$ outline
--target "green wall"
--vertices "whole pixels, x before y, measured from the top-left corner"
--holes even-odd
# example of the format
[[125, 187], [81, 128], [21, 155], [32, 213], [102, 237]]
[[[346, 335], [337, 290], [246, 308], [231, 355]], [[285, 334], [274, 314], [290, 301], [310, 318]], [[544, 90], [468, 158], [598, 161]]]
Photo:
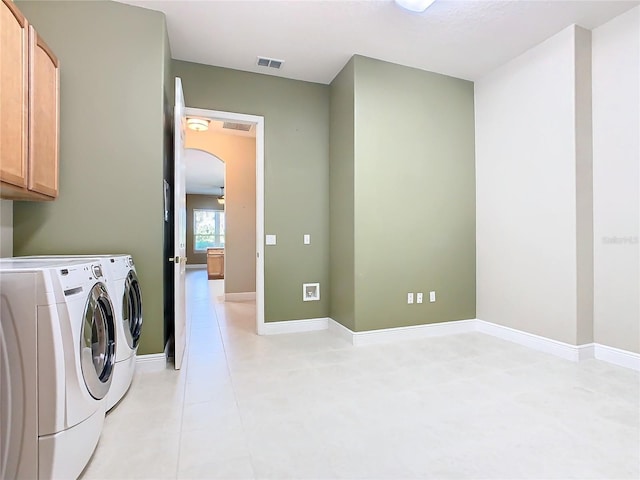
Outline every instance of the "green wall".
[[354, 251], [354, 185], [355, 123], [354, 84], [354, 58], [352, 58], [331, 84], [330, 111], [330, 271], [331, 295], [330, 318], [355, 331], [355, 293], [354, 270], [355, 266]]
[[[345, 326], [360, 331], [475, 318], [475, 186], [473, 84], [467, 81], [362, 57], [356, 55], [332, 86], [335, 95], [348, 99], [342, 75], [353, 76], [354, 105], [353, 186], [340, 184], [340, 175], [331, 175], [332, 190], [342, 191], [347, 196], [354, 192], [353, 224], [355, 321], [346, 316]], [[331, 161], [332, 167], [347, 161], [348, 139], [343, 139], [343, 147]], [[407, 292], [424, 292], [426, 303], [407, 305]], [[436, 290], [437, 302], [429, 303], [427, 293]], [[339, 116], [342, 122], [347, 121], [351, 112], [346, 112]], [[343, 243], [348, 244], [350, 234], [344, 234]], [[332, 224], [348, 224], [346, 218]], [[336, 312], [343, 309], [343, 305], [335, 305]]]
[[44, 1], [24, 1], [16, 3], [59, 58], [61, 66], [60, 196], [56, 201], [48, 203], [14, 202], [14, 255], [131, 253], [135, 260], [144, 299], [144, 322], [139, 354], [163, 352], [163, 161], [166, 147], [163, 138], [163, 108], [169, 56], [164, 14], [113, 2], [76, 1], [72, 2]]
[[[265, 117], [265, 234], [277, 234], [277, 246], [265, 246], [265, 322], [326, 317], [329, 313], [329, 172], [329, 86], [179, 61], [173, 61], [173, 73], [182, 79], [186, 105], [190, 107], [257, 115]], [[302, 302], [302, 284], [307, 282], [321, 282], [321, 300], [317, 302]], [[311, 234], [312, 245], [302, 245], [304, 233]]]
[[[165, 340], [164, 313], [172, 308], [163, 304], [163, 168], [170, 172], [171, 146], [163, 121], [173, 100], [173, 75], [182, 77], [187, 106], [264, 116], [265, 120], [265, 233], [278, 235], [278, 245], [265, 247], [265, 320], [276, 321], [330, 316], [356, 331], [475, 317], [475, 258], [473, 88], [470, 82], [355, 56], [330, 86], [171, 60], [164, 17], [159, 13], [113, 2], [27, 1], [18, 4], [61, 60], [61, 163], [59, 199], [51, 203], [14, 202], [14, 250], [16, 255], [131, 252], [136, 261], [145, 300], [145, 319], [140, 354], [162, 352]], [[406, 292], [437, 290], [438, 302], [407, 306]], [[302, 302], [301, 284], [320, 281], [322, 297], [320, 302]], [[303, 246], [302, 235], [311, 233], [312, 245]]]

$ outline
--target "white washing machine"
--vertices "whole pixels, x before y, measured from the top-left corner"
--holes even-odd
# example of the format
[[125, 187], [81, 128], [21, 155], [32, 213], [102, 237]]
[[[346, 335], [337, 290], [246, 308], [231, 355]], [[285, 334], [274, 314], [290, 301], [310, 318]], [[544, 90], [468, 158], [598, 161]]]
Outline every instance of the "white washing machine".
[[99, 262], [86, 260], [26, 260], [0, 259], [0, 426], [0, 478], [22, 479], [77, 478], [88, 462], [99, 440], [104, 420], [107, 394], [110, 388], [115, 361], [115, 336], [114, 309], [103, 280], [102, 266]]
[[106, 401], [106, 407], [107, 411], [114, 407], [124, 396], [130, 387], [135, 372], [136, 354], [139, 342], [143, 320], [141, 291], [132, 256], [127, 254], [115, 254], [111, 255], [64, 255], [21, 257], [15, 257], [16, 262], [22, 259], [93, 259], [101, 262], [104, 272], [106, 287], [115, 307], [116, 329], [116, 362], [114, 370], [113, 379]]

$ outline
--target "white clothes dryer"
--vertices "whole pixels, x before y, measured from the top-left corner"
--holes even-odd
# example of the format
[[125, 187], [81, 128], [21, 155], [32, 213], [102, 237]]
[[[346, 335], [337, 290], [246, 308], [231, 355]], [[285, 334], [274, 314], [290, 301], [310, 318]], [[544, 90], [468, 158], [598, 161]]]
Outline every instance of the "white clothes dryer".
[[118, 342], [114, 378], [111, 389], [107, 397], [107, 410], [109, 410], [121, 400], [128, 390], [132, 382], [135, 371], [137, 349], [139, 344], [143, 320], [142, 299], [141, 290], [132, 256], [127, 254], [101, 257], [108, 273], [110, 279], [109, 283], [110, 293], [116, 305], [116, 312], [118, 324]]
[[22, 257], [15, 257], [15, 260], [26, 259], [91, 259], [101, 262], [108, 292], [114, 304], [116, 323], [116, 360], [111, 387], [108, 393], [106, 401], [106, 411], [112, 409], [126, 394], [132, 382], [135, 373], [136, 357], [143, 321], [142, 310], [142, 297], [141, 290], [132, 256], [127, 254], [112, 254], [110, 255], [53, 255]]
[[111, 384], [115, 361], [115, 339], [114, 308], [105, 286], [101, 263], [87, 260], [26, 260], [0, 259], [0, 426], [0, 478], [34, 479], [63, 478], [77, 478], [88, 463], [100, 437], [104, 420], [107, 394]]

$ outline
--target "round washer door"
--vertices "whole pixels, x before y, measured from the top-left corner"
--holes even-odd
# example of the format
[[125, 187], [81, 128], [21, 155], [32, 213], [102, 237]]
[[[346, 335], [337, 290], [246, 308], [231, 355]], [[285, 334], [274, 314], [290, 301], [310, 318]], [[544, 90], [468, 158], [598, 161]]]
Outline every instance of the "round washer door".
[[115, 360], [115, 332], [113, 307], [104, 284], [96, 282], [91, 291], [86, 305], [82, 328], [80, 350], [82, 374], [89, 393], [96, 399], [102, 399], [108, 392], [111, 383]]
[[123, 319], [125, 336], [128, 344], [131, 349], [136, 349], [138, 345], [140, 337], [143, 320], [142, 313], [142, 302], [141, 291], [137, 276], [133, 270], [130, 270], [125, 280], [123, 298]]
[[25, 420], [29, 413], [27, 395], [36, 389], [25, 386], [25, 364], [31, 359], [25, 358], [20, 348], [20, 324], [19, 319], [15, 318], [10, 306], [6, 295], [1, 295], [0, 300], [0, 424], [0, 446], [0, 479], [16, 478], [22, 473], [30, 474], [28, 470], [24, 470], [26, 463], [23, 459], [21, 469], [21, 454], [23, 450], [23, 439], [29, 432]]

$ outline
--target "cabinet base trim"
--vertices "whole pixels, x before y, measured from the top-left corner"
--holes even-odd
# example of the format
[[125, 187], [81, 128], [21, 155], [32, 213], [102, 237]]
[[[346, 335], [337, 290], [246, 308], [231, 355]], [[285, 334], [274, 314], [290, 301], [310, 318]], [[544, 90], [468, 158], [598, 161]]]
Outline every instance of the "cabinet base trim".
[[224, 296], [224, 300], [227, 302], [248, 302], [256, 300], [256, 292], [238, 292], [234, 293], [226, 293]]

